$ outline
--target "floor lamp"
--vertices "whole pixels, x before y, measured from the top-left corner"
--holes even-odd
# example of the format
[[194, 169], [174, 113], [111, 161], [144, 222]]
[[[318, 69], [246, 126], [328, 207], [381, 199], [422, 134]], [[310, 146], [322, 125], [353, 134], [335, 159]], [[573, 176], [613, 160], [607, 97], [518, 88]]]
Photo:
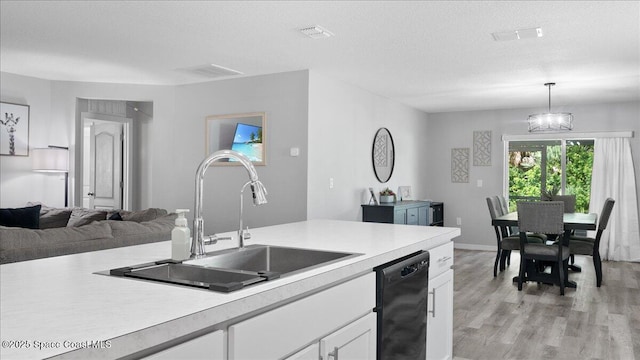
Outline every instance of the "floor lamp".
[[38, 172], [61, 173], [65, 173], [65, 207], [68, 207], [68, 182], [69, 158], [68, 147], [50, 146], [47, 148], [35, 148], [32, 152], [32, 170]]

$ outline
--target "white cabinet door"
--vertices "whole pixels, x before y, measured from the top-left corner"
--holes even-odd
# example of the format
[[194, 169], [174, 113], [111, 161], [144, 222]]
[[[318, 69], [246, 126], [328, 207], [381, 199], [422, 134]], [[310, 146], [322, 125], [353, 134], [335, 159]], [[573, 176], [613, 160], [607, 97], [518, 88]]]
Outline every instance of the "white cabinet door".
[[334, 360], [360, 359], [367, 360], [376, 358], [376, 313], [371, 313], [338, 330], [320, 341], [321, 359]]
[[197, 338], [167, 349], [147, 357], [144, 359], [151, 360], [172, 360], [176, 359], [195, 360], [205, 359], [216, 360], [221, 360], [225, 359], [224, 352], [224, 332], [221, 330], [201, 336]]
[[452, 359], [453, 310], [453, 270], [449, 270], [430, 280], [429, 281], [428, 317], [427, 322], [427, 359]]
[[290, 356], [283, 360], [318, 360], [320, 356], [319, 342], [317, 342]]
[[293, 353], [307, 344], [315, 343], [324, 336], [344, 327], [355, 319], [359, 319], [364, 315], [370, 313], [375, 306], [375, 272], [369, 272], [364, 275], [332, 287], [232, 325], [228, 329], [228, 360], [267, 360], [278, 359]]

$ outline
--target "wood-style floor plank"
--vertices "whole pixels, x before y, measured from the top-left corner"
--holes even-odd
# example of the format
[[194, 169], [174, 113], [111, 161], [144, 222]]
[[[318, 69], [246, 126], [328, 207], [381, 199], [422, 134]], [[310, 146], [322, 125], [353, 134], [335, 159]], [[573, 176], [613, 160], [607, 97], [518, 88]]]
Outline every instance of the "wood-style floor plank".
[[600, 288], [596, 287], [595, 272], [591, 257], [577, 255], [576, 264], [582, 267], [582, 272], [570, 272], [570, 279], [579, 284], [577, 289], [565, 288], [565, 296], [559, 296], [559, 286], [531, 283], [524, 284], [522, 292], [517, 290], [517, 284], [512, 282], [512, 278], [517, 275], [520, 261], [517, 253], [512, 254], [511, 265], [504, 271], [493, 277], [494, 252], [463, 250], [456, 249], [454, 270], [454, 318], [453, 349], [454, 359], [564, 359], [640, 360], [640, 263], [620, 262], [603, 262], [603, 282]]

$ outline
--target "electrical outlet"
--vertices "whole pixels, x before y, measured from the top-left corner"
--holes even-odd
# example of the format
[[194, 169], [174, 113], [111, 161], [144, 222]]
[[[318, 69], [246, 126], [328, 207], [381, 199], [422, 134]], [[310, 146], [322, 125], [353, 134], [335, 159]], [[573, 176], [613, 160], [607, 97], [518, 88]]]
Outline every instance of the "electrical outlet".
[[459, 226], [461, 226], [461, 217], [457, 217], [456, 220], [456, 224]]

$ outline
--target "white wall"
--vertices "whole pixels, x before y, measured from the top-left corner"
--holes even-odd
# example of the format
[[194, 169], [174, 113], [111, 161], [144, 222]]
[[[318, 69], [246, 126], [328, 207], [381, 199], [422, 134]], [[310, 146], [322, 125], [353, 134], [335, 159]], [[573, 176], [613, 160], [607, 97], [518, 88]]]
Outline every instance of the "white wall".
[[[480, 249], [495, 249], [495, 234], [490, 225], [490, 219], [485, 198], [503, 193], [503, 143], [501, 139], [503, 134], [527, 134], [526, 118], [530, 114], [537, 112], [541, 109], [511, 109], [503, 110], [440, 113], [429, 115], [427, 138], [427, 153], [437, 155], [429, 158], [429, 172], [427, 178], [432, 190], [445, 205], [445, 226], [456, 226], [456, 218], [460, 217], [462, 221], [462, 235], [455, 239], [456, 246]], [[640, 101], [619, 103], [570, 106], [565, 106], [563, 110], [574, 114], [574, 132], [618, 131], [633, 130], [635, 136], [630, 140], [635, 161], [636, 185], [639, 195], [640, 161], [640, 122]], [[473, 130], [492, 130], [492, 165], [481, 167], [472, 165]], [[452, 183], [450, 175], [451, 148], [470, 148], [470, 183]], [[483, 180], [483, 187], [477, 187], [477, 180]]]
[[[153, 102], [152, 119], [135, 119], [141, 121], [138, 139], [141, 151], [139, 162], [141, 176], [136, 189], [141, 192], [140, 207], [161, 207], [171, 211], [177, 208], [194, 208], [195, 170], [205, 155], [204, 135], [205, 117], [210, 115], [264, 111], [267, 117], [266, 139], [267, 153], [267, 166], [257, 167], [258, 174], [268, 190], [269, 203], [259, 207], [250, 206], [250, 190], [245, 196], [245, 224], [252, 227], [302, 220], [306, 219], [306, 193], [308, 90], [308, 71], [293, 72], [181, 86], [153, 86], [49, 81], [2, 73], [2, 101], [27, 103], [32, 106], [32, 136], [38, 144], [70, 145], [71, 157], [80, 163], [80, 149], [76, 150], [76, 127], [79, 123], [77, 99], [102, 99]], [[229, 231], [237, 227], [240, 190], [247, 178], [246, 173], [241, 167], [214, 167], [208, 170], [205, 182], [205, 197], [206, 231], [211, 232]], [[2, 158], [2, 183], [0, 187], [0, 207], [22, 206], [29, 200], [41, 201], [51, 206], [63, 206], [63, 185], [50, 191], [36, 183], [39, 175], [30, 171], [30, 158]], [[81, 191], [81, 181], [74, 181], [75, 166], [71, 165], [72, 197]], [[300, 147], [301, 157], [289, 157], [289, 147]], [[60, 197], [60, 202], [50, 201], [47, 195]]]
[[[324, 218], [361, 221], [362, 213], [360, 205], [368, 201], [367, 189], [372, 186], [376, 192], [388, 186], [395, 192], [400, 185], [411, 185], [415, 198], [420, 199], [435, 196], [425, 181], [428, 155], [425, 148], [425, 135], [427, 131], [427, 114], [353, 86], [327, 78], [311, 70], [309, 80], [309, 135], [308, 198], [307, 215], [309, 219]], [[394, 140], [396, 159], [394, 171], [388, 183], [382, 184], [378, 182], [373, 171], [371, 155], [373, 141], [376, 131], [381, 127], [388, 128]], [[333, 178], [334, 188], [329, 189], [329, 178]]]
[[[171, 208], [194, 208], [195, 174], [198, 164], [205, 158], [205, 120], [206, 116], [254, 112], [266, 112], [265, 144], [267, 155], [266, 166], [256, 166], [258, 176], [268, 190], [268, 204], [255, 207], [251, 205], [251, 191], [246, 189], [244, 196], [244, 226], [255, 227], [304, 220], [306, 216], [307, 121], [308, 71], [291, 72], [182, 86], [176, 87], [175, 115], [171, 121], [158, 124], [155, 131], [162, 141], [162, 151], [154, 168], [156, 174], [155, 185], [159, 188], [154, 197]], [[205, 231], [209, 233], [233, 230], [237, 230], [238, 222], [240, 190], [248, 179], [246, 171], [240, 166], [212, 166], [207, 170], [204, 184], [204, 207]], [[291, 157], [288, 150], [292, 147], [300, 148], [301, 156]]]
[[[43, 148], [49, 145], [68, 146], [69, 142], [66, 124], [58, 119], [51, 116], [51, 82], [46, 80], [4, 73], [0, 73], [0, 87], [1, 101], [26, 105], [30, 106], [29, 133], [29, 141], [30, 155], [33, 148]], [[24, 207], [28, 201], [38, 201], [50, 206], [64, 206], [64, 176], [59, 174], [35, 173], [31, 169], [32, 156], [0, 156], [0, 207]], [[5, 131], [3, 126], [0, 131]]]

